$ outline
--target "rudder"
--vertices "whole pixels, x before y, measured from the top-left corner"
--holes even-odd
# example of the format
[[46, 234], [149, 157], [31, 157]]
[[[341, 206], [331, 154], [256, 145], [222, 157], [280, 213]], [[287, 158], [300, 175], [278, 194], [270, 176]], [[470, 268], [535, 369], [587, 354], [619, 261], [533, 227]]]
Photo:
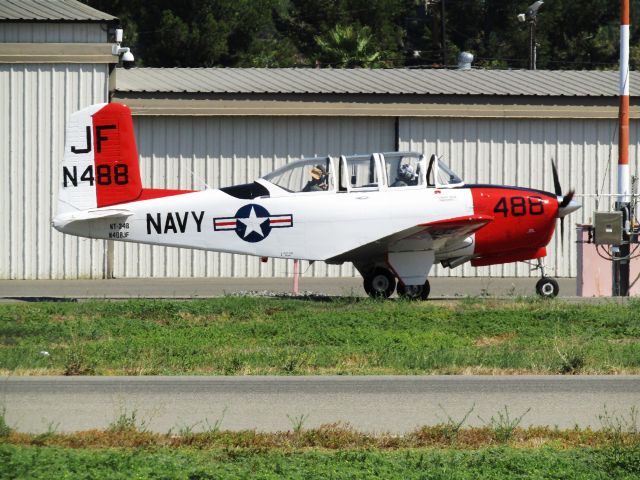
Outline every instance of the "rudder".
[[115, 103], [93, 105], [72, 114], [67, 125], [61, 187], [59, 192], [58, 213], [102, 207], [134, 201], [139, 198], [142, 192], [138, 155], [136, 146], [131, 112], [127, 106]]

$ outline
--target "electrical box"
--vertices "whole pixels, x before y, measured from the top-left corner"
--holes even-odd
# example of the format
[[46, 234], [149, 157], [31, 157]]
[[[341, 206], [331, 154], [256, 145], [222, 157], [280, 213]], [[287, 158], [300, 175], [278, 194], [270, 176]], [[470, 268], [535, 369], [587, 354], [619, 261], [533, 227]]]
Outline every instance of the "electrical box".
[[594, 212], [594, 225], [595, 229], [594, 236], [594, 244], [618, 245], [622, 244], [623, 228], [623, 215], [621, 211], [614, 212]]

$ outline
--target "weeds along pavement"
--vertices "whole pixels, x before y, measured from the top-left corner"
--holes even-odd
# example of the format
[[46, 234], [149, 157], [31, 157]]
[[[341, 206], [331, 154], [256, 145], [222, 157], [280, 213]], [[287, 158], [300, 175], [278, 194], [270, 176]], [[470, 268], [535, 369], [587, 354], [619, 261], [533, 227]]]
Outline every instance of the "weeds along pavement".
[[122, 413], [107, 429], [61, 434], [53, 426], [46, 432], [36, 435], [16, 432], [0, 417], [0, 477], [5, 478], [286, 478], [469, 478], [556, 478], [571, 479], [640, 478], [640, 437], [637, 413], [633, 409], [628, 416], [601, 415], [602, 428], [596, 431], [575, 429], [565, 430], [538, 427], [520, 428], [521, 416], [511, 416], [508, 411], [495, 415], [481, 428], [463, 427], [466, 417], [458, 419], [449, 418], [440, 425], [419, 428], [405, 435], [362, 434], [344, 424], [333, 424], [307, 430], [302, 420], [293, 418], [291, 430], [267, 434], [253, 430], [234, 432], [220, 430], [220, 423], [195, 426], [182, 426], [163, 435], [145, 431], [144, 422], [134, 413]]

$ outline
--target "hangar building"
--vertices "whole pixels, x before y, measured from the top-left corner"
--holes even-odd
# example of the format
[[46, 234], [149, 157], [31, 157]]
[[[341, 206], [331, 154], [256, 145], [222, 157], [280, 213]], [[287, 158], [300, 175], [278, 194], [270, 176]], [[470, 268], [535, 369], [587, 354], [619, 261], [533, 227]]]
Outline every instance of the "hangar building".
[[[291, 261], [277, 260], [263, 264], [255, 257], [73, 238], [58, 233], [49, 226], [55, 205], [66, 118], [74, 110], [109, 99], [129, 105], [133, 111], [144, 185], [156, 188], [202, 188], [244, 183], [300, 156], [402, 150], [438, 153], [467, 182], [521, 185], [553, 191], [551, 159], [556, 159], [564, 190], [574, 187], [578, 193], [610, 193], [615, 189], [617, 148], [618, 72], [572, 71], [419, 70], [241, 69], [113, 69], [116, 58], [111, 55], [111, 32], [117, 19], [70, 0], [56, 0], [47, 4], [30, 0], [0, 0], [0, 93], [2, 99], [0, 169], [3, 175], [3, 222], [0, 278], [205, 277], [282, 276], [291, 275]], [[576, 276], [575, 223], [588, 222], [597, 206], [593, 198], [584, 199], [585, 208], [568, 218], [564, 247], [557, 236], [549, 247], [548, 264], [556, 276]], [[530, 276], [529, 266], [522, 264], [478, 268], [436, 269], [435, 275], [494, 276]], [[636, 97], [632, 97], [630, 154], [633, 174], [638, 175], [638, 112]], [[354, 275], [353, 267], [317, 265], [303, 269], [305, 275], [326, 276]], [[631, 73], [631, 86], [640, 84], [640, 75]], [[609, 209], [608, 200], [600, 200], [599, 209]]]

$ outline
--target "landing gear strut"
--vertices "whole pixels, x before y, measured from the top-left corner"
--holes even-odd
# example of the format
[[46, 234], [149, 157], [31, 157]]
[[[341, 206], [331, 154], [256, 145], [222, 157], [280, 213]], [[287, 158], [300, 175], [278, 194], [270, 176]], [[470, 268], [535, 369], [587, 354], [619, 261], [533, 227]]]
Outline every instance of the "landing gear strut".
[[542, 274], [542, 278], [536, 283], [536, 291], [538, 295], [544, 298], [553, 298], [557, 296], [559, 292], [559, 286], [556, 280], [552, 278], [545, 275], [545, 268], [543, 258], [537, 259], [537, 264], [536, 269], [540, 269]]
[[389, 298], [394, 291], [396, 286], [396, 280], [394, 275], [387, 269], [379, 267], [375, 269], [370, 273], [364, 277], [364, 288], [366, 293], [373, 298]]

